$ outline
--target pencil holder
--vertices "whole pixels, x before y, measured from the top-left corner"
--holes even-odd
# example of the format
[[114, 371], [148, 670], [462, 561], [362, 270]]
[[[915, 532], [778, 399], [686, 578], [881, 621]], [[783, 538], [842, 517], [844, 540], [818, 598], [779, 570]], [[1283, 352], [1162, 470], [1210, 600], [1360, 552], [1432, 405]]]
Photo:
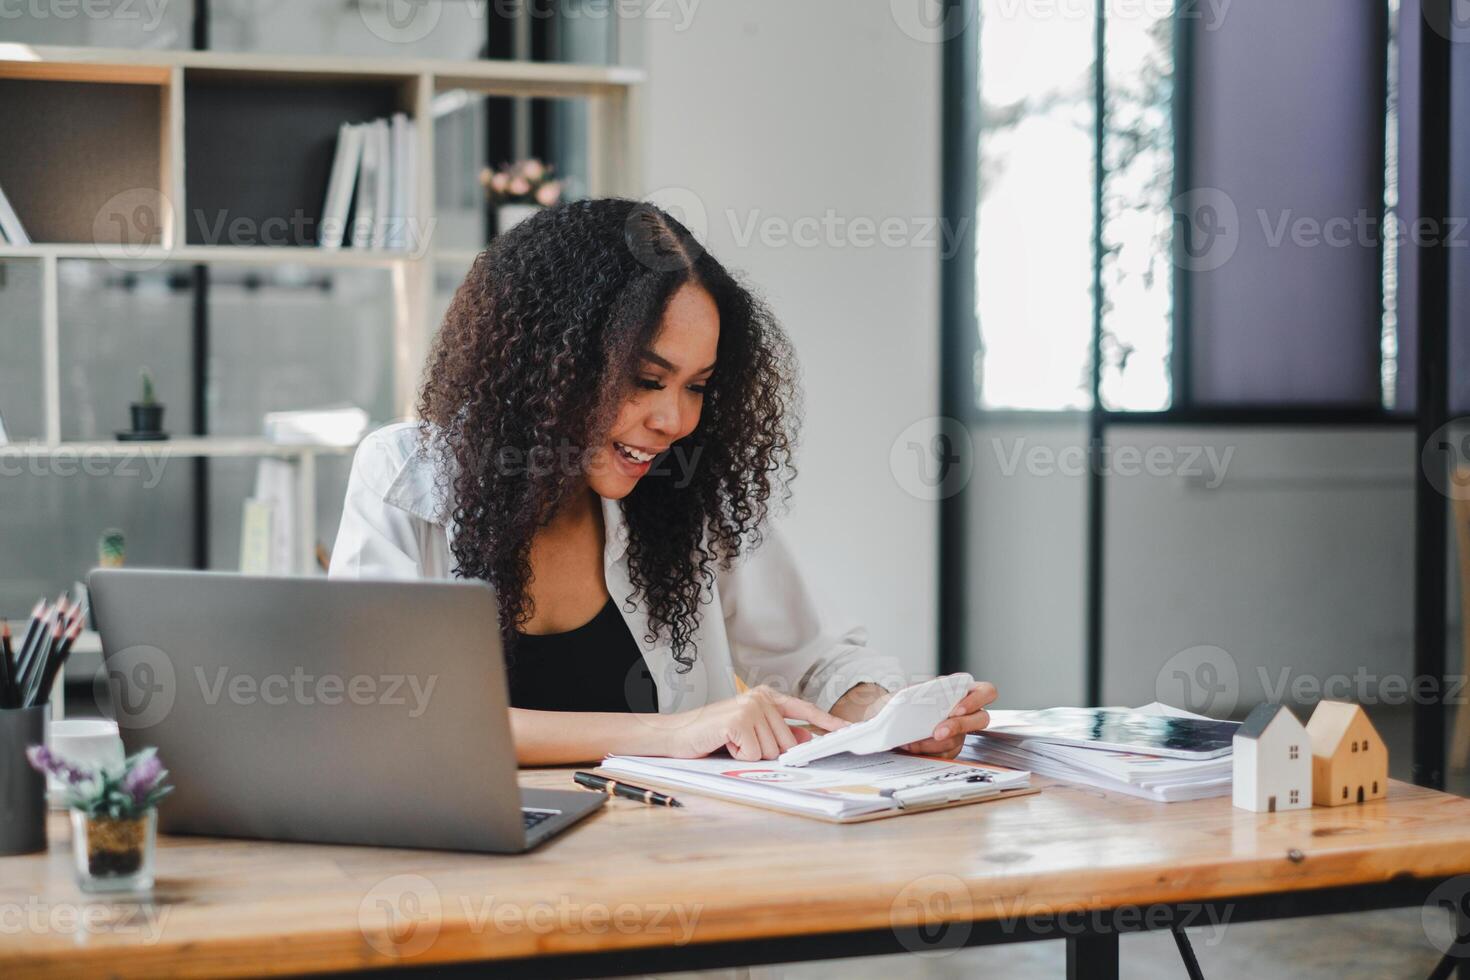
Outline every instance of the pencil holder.
[[0, 709], [0, 855], [28, 854], [45, 850], [47, 846], [46, 829], [46, 781], [44, 775], [31, 767], [25, 754], [28, 746], [44, 744], [46, 722], [49, 716], [49, 704], [24, 709]]

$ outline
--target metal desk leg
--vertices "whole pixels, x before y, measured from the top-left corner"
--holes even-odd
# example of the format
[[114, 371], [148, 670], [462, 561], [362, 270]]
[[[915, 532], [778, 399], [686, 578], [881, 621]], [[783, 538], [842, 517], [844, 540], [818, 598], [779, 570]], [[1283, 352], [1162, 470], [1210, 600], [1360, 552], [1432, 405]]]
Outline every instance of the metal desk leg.
[[1439, 904], [1450, 911], [1453, 930], [1451, 945], [1429, 976], [1429, 980], [1449, 980], [1452, 976], [1459, 980], [1470, 980], [1470, 893], [1462, 887], [1452, 900], [1440, 899]]
[[1465, 950], [1463, 942], [1470, 939], [1470, 896], [1462, 896], [1454, 914], [1455, 932], [1456, 940], [1461, 956], [1458, 966], [1458, 980], [1470, 980], [1470, 957], [1463, 955]]
[[1085, 934], [1067, 937], [1067, 980], [1119, 980], [1119, 935], [1115, 932], [1099, 934]]
[[1184, 964], [1189, 980], [1203, 980], [1203, 976], [1191, 944], [1183, 928], [1175, 926], [1171, 931]]

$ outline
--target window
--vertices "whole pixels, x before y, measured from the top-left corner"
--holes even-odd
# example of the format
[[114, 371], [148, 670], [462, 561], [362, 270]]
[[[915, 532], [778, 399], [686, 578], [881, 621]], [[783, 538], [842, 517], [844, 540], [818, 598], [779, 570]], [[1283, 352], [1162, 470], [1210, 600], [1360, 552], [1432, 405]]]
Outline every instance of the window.
[[1297, 789], [1290, 790], [1289, 799], [1291, 804], [1298, 804], [1300, 801], [1300, 791]]
[[[1414, 172], [1415, 160], [1400, 156], [1398, 125], [1415, 107], [1399, 105], [1399, 76], [1417, 68], [1399, 57], [1396, 31], [1401, 11], [1420, 12], [1399, 0], [1351, 6], [1325, 30], [1318, 11], [1294, 4], [1240, 4], [1218, 20], [1191, 3], [1079, 5], [1060, 16], [1054, 4], [991, 4], [978, 0], [979, 171], [977, 180], [975, 405], [982, 410], [1076, 411], [1094, 408], [1091, 380], [1096, 361], [1099, 408], [1125, 412], [1291, 405], [1411, 408], [1397, 380], [1400, 324], [1400, 266], [1413, 266], [1384, 215], [1402, 216], [1397, 174]], [[1329, 244], [1316, 234], [1328, 218], [1370, 228]], [[1326, 299], [1290, 317], [1307, 282]], [[1312, 200], [1318, 215], [1307, 217], [1282, 203]], [[1296, 92], [1304, 99], [1263, 99], [1261, 93]], [[1281, 131], [1297, 136], [1291, 147], [1266, 136]]]
[[1351, 743], [1351, 751], [1356, 754], [1359, 750], [1359, 744], [1356, 740]]
[[1378, 782], [1374, 781], [1372, 784], [1372, 792], [1377, 795], [1378, 792]]
[[1347, 786], [1344, 786], [1342, 792], [1342, 799], [1349, 799], [1349, 790]]
[[1290, 746], [1289, 755], [1290, 760], [1299, 760], [1299, 746], [1294, 744]]
[[[1091, 407], [1092, 335], [1095, 319], [1102, 321], [1102, 393], [1107, 408], [1137, 410], [1166, 408], [1170, 400], [1168, 363], [1172, 322], [1173, 18], [1156, 8], [1106, 20], [1102, 26], [1104, 71], [1098, 76], [1095, 59], [1098, 22], [1094, 15], [1061, 18], [1044, 5], [986, 6], [980, 24], [980, 114], [976, 305], [979, 333], [975, 375], [979, 406], [990, 409], [1073, 410]], [[1103, 163], [1101, 186], [1095, 168]]]

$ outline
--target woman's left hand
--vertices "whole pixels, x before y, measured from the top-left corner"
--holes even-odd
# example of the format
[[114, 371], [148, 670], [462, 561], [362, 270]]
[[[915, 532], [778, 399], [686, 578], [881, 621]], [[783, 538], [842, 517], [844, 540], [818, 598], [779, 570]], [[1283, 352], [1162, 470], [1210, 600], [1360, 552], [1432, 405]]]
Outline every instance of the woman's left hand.
[[986, 729], [990, 719], [985, 707], [997, 698], [997, 689], [989, 682], [975, 682], [970, 687], [963, 698], [955, 707], [948, 718], [937, 726], [931, 738], [926, 739], [903, 746], [902, 750], [913, 754], [950, 758], [957, 756], [963, 747], [966, 734]]

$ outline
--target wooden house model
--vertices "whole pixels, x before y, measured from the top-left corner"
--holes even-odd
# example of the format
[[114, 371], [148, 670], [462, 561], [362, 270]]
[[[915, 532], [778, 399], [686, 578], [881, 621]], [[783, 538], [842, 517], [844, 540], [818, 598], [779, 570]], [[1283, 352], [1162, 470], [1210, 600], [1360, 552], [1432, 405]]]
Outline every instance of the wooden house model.
[[1335, 806], [1382, 798], [1387, 794], [1388, 758], [1386, 746], [1360, 705], [1345, 702], [1324, 700], [1318, 704], [1308, 723], [1307, 730], [1311, 738], [1313, 762], [1313, 801], [1314, 805]]

